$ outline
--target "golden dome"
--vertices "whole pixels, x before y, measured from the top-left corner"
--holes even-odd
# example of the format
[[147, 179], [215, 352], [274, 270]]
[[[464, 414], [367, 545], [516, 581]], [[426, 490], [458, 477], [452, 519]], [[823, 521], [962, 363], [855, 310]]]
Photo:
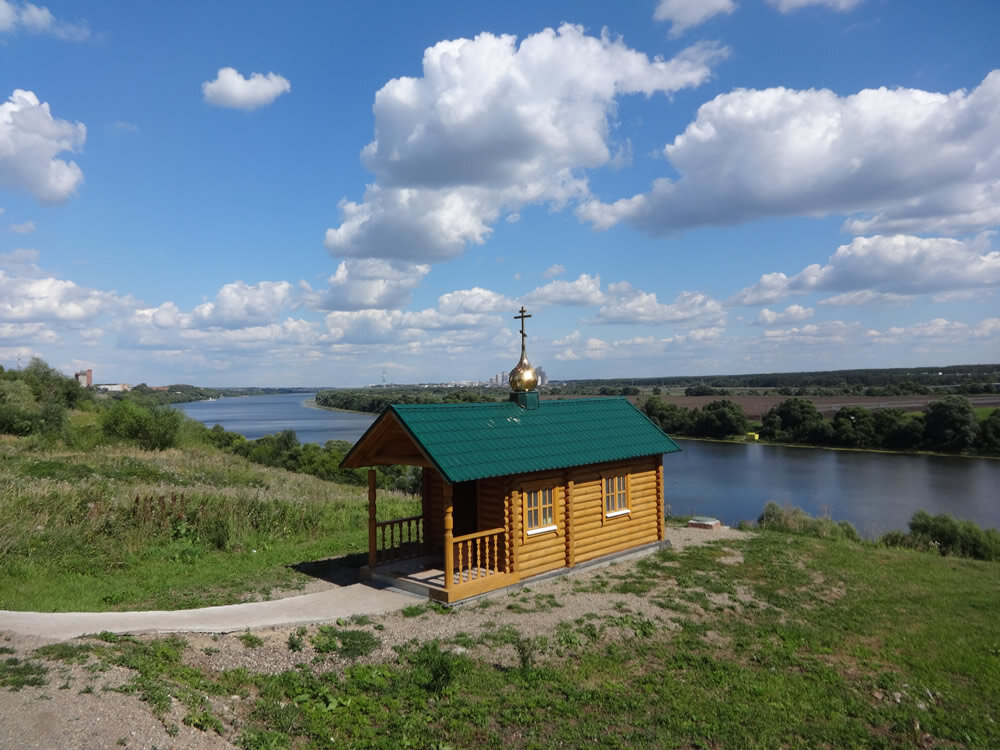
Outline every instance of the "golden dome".
[[524, 392], [533, 391], [537, 386], [539, 379], [538, 375], [526, 357], [525, 344], [526, 334], [524, 330], [524, 320], [531, 316], [527, 314], [525, 309], [522, 305], [519, 315], [514, 317], [521, 320], [521, 339], [522, 347], [520, 361], [509, 374], [509, 384], [513, 392]]
[[537, 373], [528, 361], [523, 350], [521, 359], [509, 375], [509, 384], [512, 390], [516, 392], [525, 392], [535, 390], [539, 379]]

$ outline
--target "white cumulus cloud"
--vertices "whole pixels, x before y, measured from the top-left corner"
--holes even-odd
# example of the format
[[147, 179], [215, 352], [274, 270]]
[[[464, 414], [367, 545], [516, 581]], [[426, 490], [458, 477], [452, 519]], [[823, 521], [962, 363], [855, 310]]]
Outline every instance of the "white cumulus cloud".
[[397, 309], [409, 304], [412, 289], [416, 288], [430, 271], [430, 265], [367, 258], [342, 260], [333, 276], [328, 279], [328, 290], [315, 293], [305, 284], [310, 306], [319, 310], [356, 310], [373, 308], [386, 309]]
[[739, 89], [702, 104], [694, 121], [663, 152], [681, 177], [655, 179], [651, 191], [608, 203], [592, 200], [579, 207], [577, 215], [603, 229], [625, 220], [655, 235], [703, 225], [735, 224], [768, 216], [841, 214], [851, 216], [844, 228], [853, 233], [969, 233], [1000, 224], [1000, 70], [995, 70], [970, 92], [937, 93], [915, 89], [869, 89], [843, 98], [830, 90]]
[[658, 21], [666, 21], [672, 23], [669, 35], [672, 39], [678, 37], [689, 28], [699, 25], [713, 16], [720, 14], [731, 14], [737, 7], [734, 0], [660, 0], [654, 12], [654, 19]]
[[556, 280], [535, 289], [525, 295], [522, 299], [523, 303], [535, 307], [540, 307], [556, 305], [598, 305], [605, 299], [600, 287], [600, 275], [581, 274], [575, 281]]
[[585, 170], [610, 164], [614, 160], [611, 121], [619, 95], [668, 93], [700, 84], [710, 78], [713, 64], [726, 56], [726, 49], [707, 42], [690, 47], [671, 60], [653, 59], [627, 46], [620, 38], [587, 36], [581, 27], [565, 24], [557, 30], [547, 29], [518, 41], [514, 36], [483, 33], [474, 38], [443, 41], [425, 50], [422, 77], [394, 78], [377, 92], [374, 105], [375, 137], [362, 151], [362, 161], [377, 177], [360, 202], [341, 200], [341, 225], [326, 231], [326, 245], [332, 255], [407, 259], [426, 262], [456, 257], [469, 245], [483, 243], [502, 214], [511, 217], [527, 204], [548, 204], [556, 208], [589, 195]]
[[670, 305], [658, 302], [656, 294], [634, 289], [625, 282], [613, 285], [616, 292], [615, 297], [600, 308], [596, 317], [597, 322], [621, 324], [636, 323], [654, 325], [670, 323], [690, 326], [713, 327], [720, 325], [725, 318], [725, 313], [721, 304], [703, 293], [682, 291]]
[[67, 41], [82, 41], [90, 37], [90, 31], [86, 22], [67, 22], [58, 20], [47, 7], [26, 3], [20, 4], [0, 0], [0, 33], [11, 32], [21, 29], [37, 34], [48, 34]]
[[811, 308], [805, 308], [799, 305], [790, 305], [783, 312], [772, 311], [767, 308], [762, 309], [759, 314], [756, 322], [763, 325], [782, 325], [792, 323], [798, 323], [807, 320], [813, 316], [815, 311]]
[[81, 287], [71, 281], [49, 277], [29, 278], [0, 271], [0, 321], [53, 321], [76, 322], [87, 321], [117, 304], [119, 298], [113, 293]]
[[970, 240], [960, 240], [949, 238], [927, 238], [904, 235], [859, 237], [838, 248], [825, 265], [812, 264], [790, 278], [781, 272], [766, 274], [755, 284], [742, 290], [729, 300], [729, 304], [750, 305], [770, 303], [796, 293], [823, 291], [850, 293], [866, 291], [865, 295], [828, 300], [826, 304], [842, 304], [851, 301], [869, 303], [880, 299], [879, 295], [898, 295], [880, 298], [886, 301], [900, 301], [898, 296], [959, 290], [993, 288], [1000, 287], [1000, 251], [990, 250], [988, 246], [993, 233], [986, 233]]
[[270, 322], [284, 309], [293, 305], [293, 287], [288, 281], [264, 281], [257, 284], [249, 285], [240, 280], [223, 286], [216, 295], [215, 300], [203, 303], [195, 307], [192, 313], [190, 325], [194, 327], [217, 326], [229, 328], [238, 328], [257, 323]]
[[83, 174], [77, 163], [56, 158], [60, 153], [77, 151], [83, 147], [86, 137], [86, 127], [81, 123], [73, 123], [55, 118], [51, 114], [48, 103], [42, 103], [33, 92], [16, 89], [5, 103], [0, 104], [0, 187], [22, 190], [30, 193], [43, 202], [58, 203], [73, 195], [83, 180]]
[[292, 90], [289, 80], [272, 72], [266, 74], [254, 73], [247, 79], [232, 67], [224, 67], [219, 69], [216, 79], [204, 82], [202, 88], [204, 100], [208, 103], [218, 106], [248, 110], [253, 110], [270, 104], [279, 96]]

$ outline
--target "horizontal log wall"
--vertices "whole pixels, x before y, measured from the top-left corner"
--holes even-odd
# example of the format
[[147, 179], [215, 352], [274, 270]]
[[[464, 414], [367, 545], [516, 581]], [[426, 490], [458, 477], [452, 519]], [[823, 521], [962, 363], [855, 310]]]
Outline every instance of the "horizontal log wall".
[[[572, 524], [575, 536], [575, 560], [581, 562], [656, 541], [658, 537], [656, 463], [659, 457], [642, 458], [632, 461], [576, 469], [574, 473], [574, 496]], [[621, 472], [630, 473], [630, 513], [610, 518], [604, 518], [603, 472]]]
[[[551, 481], [553, 485], [554, 520], [557, 530], [529, 536], [523, 528], [513, 543], [522, 545], [518, 554], [519, 575], [521, 579], [560, 568], [565, 567], [566, 544], [565, 489], [563, 485], [563, 473], [549, 473], [530, 474], [530, 479], [521, 478], [530, 483]], [[523, 524], [523, 495], [519, 493], [519, 513]]]

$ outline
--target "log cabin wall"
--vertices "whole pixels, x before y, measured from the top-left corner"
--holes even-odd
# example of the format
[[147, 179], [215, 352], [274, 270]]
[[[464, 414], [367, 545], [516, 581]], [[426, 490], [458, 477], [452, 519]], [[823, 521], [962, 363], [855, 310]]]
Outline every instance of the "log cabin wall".
[[422, 483], [424, 519], [424, 538], [427, 543], [428, 552], [441, 553], [443, 549], [444, 529], [444, 505], [443, 501], [445, 480], [437, 470], [432, 468], [422, 468]]
[[[564, 483], [564, 475], [562, 471], [538, 473], [514, 478], [513, 482], [516, 492], [516, 502], [512, 502], [513, 509], [520, 521], [512, 537], [512, 544], [518, 545], [517, 560], [518, 568], [516, 572], [522, 580], [528, 577], [560, 568], [565, 567], [566, 541], [566, 496]], [[530, 535], [525, 527], [524, 489], [541, 486], [551, 486], [553, 490], [553, 509], [555, 530]]]
[[[507, 489], [507, 479], [503, 477], [490, 478], [478, 480], [477, 485], [479, 518], [478, 523], [478, 530], [484, 530], [499, 528], [508, 528], [506, 515], [505, 504]], [[508, 549], [506, 545], [501, 551], [501, 567], [503, 567]]]
[[[574, 536], [574, 556], [577, 563], [657, 541], [659, 537], [657, 467], [660, 456], [653, 456], [622, 462], [573, 469], [573, 503], [571, 523]], [[610, 517], [605, 514], [603, 480], [606, 475], [629, 474], [629, 513]]]

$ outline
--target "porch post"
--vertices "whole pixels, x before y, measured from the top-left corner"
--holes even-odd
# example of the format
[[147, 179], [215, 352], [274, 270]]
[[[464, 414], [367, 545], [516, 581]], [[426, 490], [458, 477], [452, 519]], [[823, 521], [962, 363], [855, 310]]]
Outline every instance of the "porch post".
[[368, 516], [369, 538], [369, 567], [373, 569], [376, 565], [377, 559], [376, 520], [376, 472], [372, 467], [368, 471]]
[[445, 585], [446, 592], [453, 587], [454, 569], [453, 528], [453, 517], [452, 484], [445, 482], [443, 486], [444, 514], [444, 563]]

